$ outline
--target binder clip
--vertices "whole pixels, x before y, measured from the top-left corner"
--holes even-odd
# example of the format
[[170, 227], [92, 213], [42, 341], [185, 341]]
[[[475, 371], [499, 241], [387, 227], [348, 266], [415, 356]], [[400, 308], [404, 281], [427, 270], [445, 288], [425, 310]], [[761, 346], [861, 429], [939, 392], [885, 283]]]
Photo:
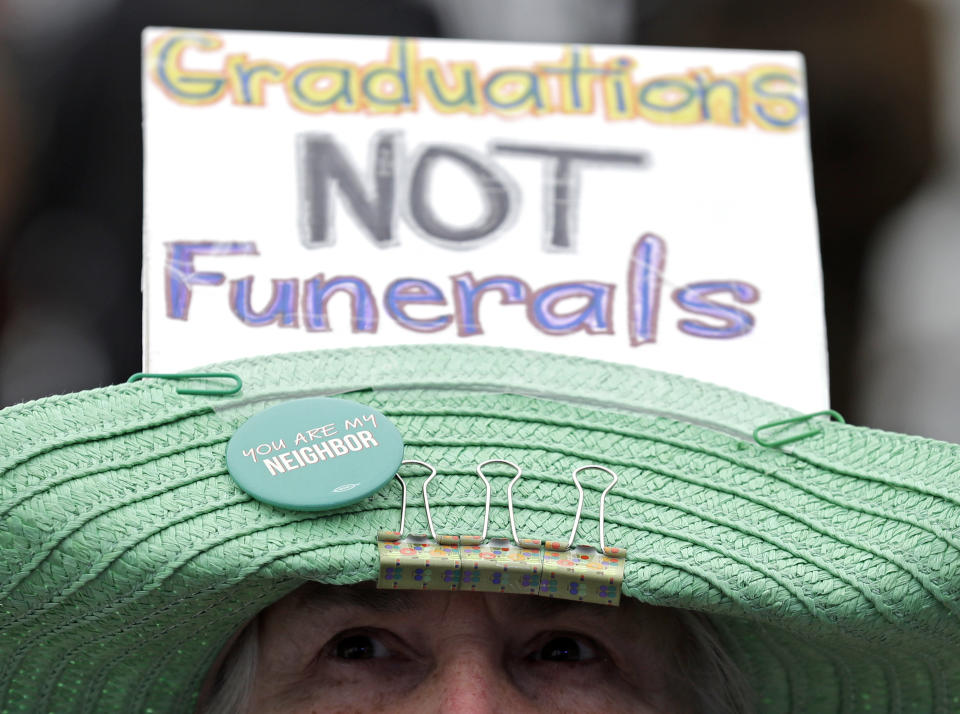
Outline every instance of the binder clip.
[[[619, 479], [614, 472], [600, 465], [581, 466], [573, 471], [573, 481], [578, 490], [577, 508], [569, 538], [564, 542], [519, 537], [513, 503], [513, 489], [522, 476], [522, 467], [510, 461], [494, 459], [479, 464], [476, 470], [485, 487], [485, 506], [481, 534], [438, 534], [431, 514], [428, 487], [438, 471], [422, 461], [406, 460], [401, 463], [417, 465], [431, 470], [422, 487], [429, 534], [404, 534], [407, 497], [406, 483], [397, 472], [394, 477], [401, 483], [402, 495], [400, 526], [398, 531], [380, 530], [377, 535], [380, 566], [377, 588], [389, 589], [495, 592], [535, 595], [610, 605], [619, 605], [626, 552], [623, 548], [607, 547], [605, 537], [605, 498]], [[584, 493], [577, 475], [587, 469], [599, 469], [612, 478], [600, 496], [599, 523], [600, 549], [587, 545], [574, 545], [583, 509]], [[507, 502], [512, 538], [494, 537], [487, 540], [491, 502], [491, 486], [483, 468], [494, 463], [507, 465], [517, 471], [507, 487]]]
[[[512, 503], [512, 488], [521, 475], [522, 469], [515, 463], [499, 459], [492, 459], [477, 465], [477, 474], [486, 487], [486, 504], [482, 536], [463, 536], [460, 540], [460, 550], [462, 565], [460, 589], [481, 592], [499, 592], [519, 594], [536, 594], [539, 586], [541, 556], [540, 541], [521, 541], [517, 539]], [[508, 538], [494, 537], [485, 543], [489, 520], [491, 486], [483, 471], [484, 466], [496, 463], [504, 464], [517, 471], [508, 488], [508, 504], [514, 539], [513, 544]]]
[[[619, 479], [613, 471], [598, 465], [587, 465], [574, 470], [573, 479], [579, 493], [577, 508], [570, 537], [566, 543], [558, 541], [548, 541], [544, 544], [542, 573], [539, 591], [540, 596], [581, 601], [599, 604], [619, 605], [626, 553], [625, 549], [606, 546], [604, 529], [605, 521], [605, 497]], [[584, 494], [578, 478], [578, 473], [590, 469], [598, 469], [608, 474], [612, 479], [601, 494], [599, 515], [600, 551], [589, 545], [573, 546], [582, 513]]]
[[[458, 589], [460, 580], [460, 558], [458, 545], [441, 544], [424, 533], [403, 536], [407, 496], [406, 484], [398, 474], [394, 474], [402, 487], [401, 523], [399, 531], [380, 530], [377, 535], [380, 566], [377, 587], [383, 589], [437, 590], [449, 591]], [[435, 468], [422, 461], [404, 460], [401, 464], [414, 464], [429, 469], [431, 473], [425, 482], [423, 488], [431, 535], [435, 536], [429, 513], [429, 505], [426, 499], [426, 486], [437, 473]]]

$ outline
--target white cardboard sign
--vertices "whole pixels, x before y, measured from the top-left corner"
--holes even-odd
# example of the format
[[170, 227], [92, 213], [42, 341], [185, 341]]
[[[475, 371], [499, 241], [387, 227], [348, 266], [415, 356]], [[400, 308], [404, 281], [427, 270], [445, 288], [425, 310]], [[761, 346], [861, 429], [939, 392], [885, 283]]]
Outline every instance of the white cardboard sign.
[[172, 372], [227, 359], [275, 352], [365, 345], [454, 342], [530, 348], [633, 364], [698, 377], [810, 412], [827, 406], [826, 348], [802, 58], [794, 53], [607, 46], [583, 46], [186, 30], [153, 28], [144, 33], [143, 93], [145, 146], [144, 313], [145, 368]]

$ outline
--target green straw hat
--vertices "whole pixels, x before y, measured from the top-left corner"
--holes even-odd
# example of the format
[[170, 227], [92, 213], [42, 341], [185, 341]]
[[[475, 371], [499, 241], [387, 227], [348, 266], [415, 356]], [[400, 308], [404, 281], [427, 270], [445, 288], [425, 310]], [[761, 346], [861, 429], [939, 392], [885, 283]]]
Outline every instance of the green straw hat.
[[[474, 469], [487, 459], [507, 459], [523, 466], [523, 478], [514, 491], [518, 525], [527, 536], [566, 539], [577, 505], [571, 470], [586, 464], [604, 465], [620, 476], [606, 500], [606, 543], [628, 549], [622, 592], [642, 602], [706, 612], [755, 690], [759, 712], [960, 712], [960, 447], [812, 418], [762, 430], [761, 446], [752, 436], [757, 427], [800, 415], [737, 392], [667, 374], [593, 361], [511, 350], [444, 346], [325, 351], [240, 360], [211, 369], [238, 373], [245, 386], [236, 395], [181, 394], [186, 382], [153, 379], [23, 404], [0, 411], [0, 712], [189, 712], [207, 671], [225, 641], [256, 612], [307, 580], [344, 585], [378, 578], [377, 532], [400, 524], [400, 490], [392, 484], [360, 502], [329, 512], [285, 511], [250, 498], [226, 471], [226, 443], [239, 425], [268, 406], [304, 396], [334, 395], [372, 406], [395, 422], [406, 443], [404, 457], [431, 463], [440, 474], [431, 485], [431, 511], [437, 523], [483, 524], [484, 496]], [[586, 501], [577, 541], [597, 544], [599, 493], [607, 484], [583, 474]], [[512, 471], [490, 469], [493, 492], [490, 535], [510, 535], [505, 493]], [[409, 497], [407, 531], [427, 531], [422, 502]], [[209, 379], [188, 384], [203, 392]]]

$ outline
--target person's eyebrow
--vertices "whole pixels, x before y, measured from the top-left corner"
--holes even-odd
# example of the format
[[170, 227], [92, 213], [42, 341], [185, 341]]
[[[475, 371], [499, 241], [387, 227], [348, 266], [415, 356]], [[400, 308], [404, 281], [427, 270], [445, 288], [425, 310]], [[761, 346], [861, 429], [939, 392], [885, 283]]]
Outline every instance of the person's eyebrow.
[[394, 591], [352, 586], [336, 586], [316, 584], [307, 584], [299, 594], [300, 605], [318, 608], [358, 608], [382, 613], [397, 612], [410, 612], [419, 609], [415, 592], [408, 591]]

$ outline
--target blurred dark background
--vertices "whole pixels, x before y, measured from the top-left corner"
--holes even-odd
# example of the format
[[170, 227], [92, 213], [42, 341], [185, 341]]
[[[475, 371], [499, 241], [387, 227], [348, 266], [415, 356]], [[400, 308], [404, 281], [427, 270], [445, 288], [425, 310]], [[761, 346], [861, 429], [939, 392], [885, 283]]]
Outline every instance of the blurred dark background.
[[952, 268], [960, 266], [954, 248], [953, 154], [955, 109], [950, 76], [955, 65], [951, 40], [960, 24], [951, 0], [783, 0], [777, 3], [743, 0], [356, 0], [346, 3], [294, 0], [0, 0], [0, 405], [120, 381], [140, 368], [141, 155], [139, 74], [140, 30], [147, 25], [582, 42], [800, 50], [807, 60], [814, 170], [824, 271], [832, 405], [854, 422], [960, 441], [960, 387], [954, 387], [952, 349], [960, 349], [960, 310], [951, 309]]

